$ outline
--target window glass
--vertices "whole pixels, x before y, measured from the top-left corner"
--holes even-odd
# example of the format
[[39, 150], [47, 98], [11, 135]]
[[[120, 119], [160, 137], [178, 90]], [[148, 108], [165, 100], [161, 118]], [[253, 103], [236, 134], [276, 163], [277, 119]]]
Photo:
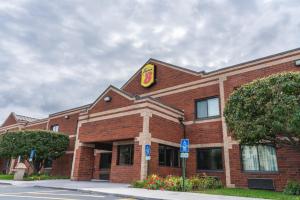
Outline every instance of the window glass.
[[254, 171], [258, 171], [259, 169], [258, 155], [257, 150], [255, 146], [243, 146], [242, 148], [242, 152], [243, 168], [244, 170], [249, 171], [253, 170]]
[[134, 149], [134, 145], [132, 144], [128, 145], [119, 145], [118, 148], [118, 157], [117, 161], [118, 165], [132, 165], [133, 163]]
[[260, 166], [260, 170], [263, 171], [278, 171], [277, 162], [276, 152], [274, 147], [270, 146], [266, 146], [260, 145], [258, 147], [259, 160]]
[[242, 145], [242, 155], [243, 169], [246, 171], [278, 171], [277, 161], [276, 152], [274, 147], [268, 145], [248, 146], [244, 145], [243, 147]]
[[208, 99], [208, 116], [218, 116], [220, 114], [219, 111], [219, 98], [211, 98], [213, 99]]
[[197, 117], [198, 119], [205, 118], [213, 117], [218, 116], [220, 115], [219, 100], [219, 99], [217, 96], [216, 98], [212, 98], [201, 100], [196, 103], [196, 107]]
[[198, 102], [197, 103], [197, 110], [198, 118], [206, 118], [208, 116], [207, 101], [200, 101]]
[[179, 167], [179, 159], [180, 161], [179, 154], [179, 148], [160, 144], [159, 147], [159, 165], [161, 166], [178, 167]]
[[59, 125], [52, 125], [51, 127], [51, 131], [58, 132], [59, 132]]
[[197, 169], [202, 170], [221, 170], [223, 169], [222, 150], [221, 148], [211, 148], [209, 149], [198, 149], [197, 152]]

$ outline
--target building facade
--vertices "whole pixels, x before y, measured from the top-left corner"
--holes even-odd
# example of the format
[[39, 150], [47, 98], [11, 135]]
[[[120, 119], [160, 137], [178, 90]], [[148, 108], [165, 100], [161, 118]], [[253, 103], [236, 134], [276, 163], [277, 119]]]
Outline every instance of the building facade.
[[[300, 71], [300, 67], [296, 66], [296, 61], [300, 59], [300, 48], [270, 56], [207, 73], [203, 72], [197, 72], [152, 59], [151, 59], [127, 81], [121, 89], [110, 86], [91, 104], [81, 107], [49, 115], [47, 119], [40, 120], [18, 119], [13, 113], [9, 116], [0, 129], [4, 135], [6, 130], [23, 129], [39, 129], [56, 130], [68, 134], [70, 138], [70, 148], [63, 157], [53, 161], [52, 174], [70, 175], [72, 180], [108, 179], [112, 182], [123, 182], [127, 183], [145, 178], [149, 174], [158, 174], [162, 176], [172, 175], [181, 175], [182, 171], [179, 155], [180, 140], [185, 137], [190, 140], [190, 150], [186, 171], [188, 176], [196, 175], [218, 177], [227, 187], [249, 187], [283, 189], [288, 180], [300, 180], [300, 153], [292, 149], [286, 148], [276, 149], [269, 145], [249, 146], [241, 146], [227, 130], [223, 114], [223, 110], [227, 100], [232, 92], [237, 88], [256, 79], [283, 72], [294, 71]], [[151, 161], [145, 161], [145, 148], [146, 144], [151, 144]]]

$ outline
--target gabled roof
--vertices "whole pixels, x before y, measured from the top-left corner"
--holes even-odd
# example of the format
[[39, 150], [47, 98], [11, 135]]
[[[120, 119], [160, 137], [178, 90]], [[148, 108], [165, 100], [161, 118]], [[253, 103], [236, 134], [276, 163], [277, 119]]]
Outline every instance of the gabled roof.
[[134, 100], [135, 98], [135, 96], [124, 91], [112, 85], [111, 85], [102, 93], [101, 94], [91, 105], [90, 103], [90, 107], [87, 109], [90, 110], [106, 95], [109, 91], [114, 91], [119, 94], [130, 100]]
[[152, 58], [150, 58], [147, 62], [142, 65], [142, 67], [140, 67], [132, 77], [120, 88], [122, 89], [124, 88], [137, 76], [144, 66], [150, 63], [155, 63], [165, 65], [163, 66], [167, 67], [177, 70], [181, 71], [188, 74], [198, 76], [199, 74], [198, 72], [185, 68], [175, 65], [168, 63]]
[[11, 112], [6, 119], [2, 124], [1, 127], [3, 127], [8, 120], [12, 117], [16, 124], [19, 123], [26, 123], [33, 122], [39, 120], [39, 119], [34, 118], [26, 116], [16, 114], [13, 112]]
[[23, 121], [28, 122], [32, 122], [38, 120], [40, 119], [38, 119], [26, 116], [20, 115], [15, 114], [15, 115], [17, 122], [25, 122]]
[[297, 48], [271, 55], [248, 61], [229, 66], [225, 67], [215, 70], [207, 72], [204, 70], [198, 72], [193, 70], [182, 67], [175, 65], [159, 60], [152, 58], [151, 58], [139, 69], [137, 71], [121, 88], [122, 89], [126, 87], [139, 73], [144, 66], [149, 63], [156, 63], [164, 65], [165, 67], [169, 67], [186, 73], [201, 77], [201, 76], [216, 75], [223, 73], [229, 70], [235, 70], [235, 69], [251, 67], [253, 63], [254, 64], [258, 62], [264, 62], [270, 59], [275, 59], [283, 57], [287, 54], [298, 53], [299, 53], [300, 49], [300, 48]]

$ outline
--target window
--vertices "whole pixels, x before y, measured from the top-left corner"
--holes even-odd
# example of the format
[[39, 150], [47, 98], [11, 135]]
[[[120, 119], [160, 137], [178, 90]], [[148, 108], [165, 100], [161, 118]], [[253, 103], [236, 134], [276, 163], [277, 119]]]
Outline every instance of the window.
[[51, 160], [53, 159], [47, 159], [44, 164], [44, 168], [52, 168], [53, 161]]
[[220, 115], [219, 98], [217, 97], [212, 97], [214, 98], [203, 99], [205, 100], [200, 100], [196, 102], [196, 115], [197, 119], [203, 119], [212, 117], [216, 117]]
[[52, 125], [51, 127], [51, 131], [58, 132], [59, 130], [59, 125], [55, 124], [57, 125]]
[[159, 147], [159, 165], [161, 166], [178, 167], [179, 167], [180, 159], [179, 152], [179, 148], [174, 147], [160, 144]]
[[134, 150], [134, 145], [132, 144], [128, 144], [130, 145], [119, 145], [118, 148], [118, 153], [117, 164], [120, 165], [131, 165], [133, 164]]
[[278, 171], [277, 160], [275, 148], [272, 146], [266, 145], [250, 146], [246, 146], [246, 145], [241, 147], [242, 152], [242, 156], [243, 170], [246, 171], [257, 171], [274, 172]]
[[222, 149], [220, 148], [209, 148], [207, 149], [197, 149], [197, 169], [200, 170], [223, 170], [223, 164], [222, 153]]

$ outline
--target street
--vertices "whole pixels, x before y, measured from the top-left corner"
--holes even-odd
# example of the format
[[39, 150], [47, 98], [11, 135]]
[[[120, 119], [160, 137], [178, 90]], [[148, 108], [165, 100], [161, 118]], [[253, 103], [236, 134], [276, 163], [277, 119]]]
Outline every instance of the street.
[[84, 193], [76, 191], [62, 190], [49, 189], [34, 187], [18, 187], [10, 185], [0, 185], [0, 200], [4, 200], [11, 199], [9, 200], [32, 199], [38, 199], [59, 200], [96, 200], [100, 199], [107, 200], [128, 200], [131, 198], [118, 197], [111, 195], [104, 194], [100, 194]]

